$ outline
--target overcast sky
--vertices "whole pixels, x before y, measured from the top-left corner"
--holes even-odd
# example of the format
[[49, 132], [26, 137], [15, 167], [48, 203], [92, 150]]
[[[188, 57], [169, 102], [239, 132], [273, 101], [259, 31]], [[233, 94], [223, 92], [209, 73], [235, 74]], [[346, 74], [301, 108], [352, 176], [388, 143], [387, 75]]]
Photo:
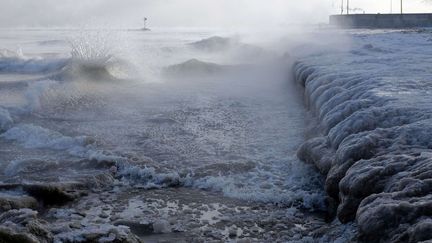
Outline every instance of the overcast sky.
[[[149, 19], [149, 24], [154, 27], [229, 27], [283, 25], [295, 23], [309, 23], [326, 22], [329, 14], [338, 13], [341, 0], [0, 0], [1, 5], [0, 12], [0, 27], [53, 27], [103, 25], [117, 27], [136, 27], [141, 25], [143, 15]], [[352, 8], [360, 8], [367, 12], [377, 12], [386, 13], [390, 11], [390, 0], [350, 0]], [[404, 0], [406, 12], [432, 12], [432, 5], [425, 4], [422, 0]], [[393, 8], [395, 12], [399, 11], [399, 0], [393, 0]]]

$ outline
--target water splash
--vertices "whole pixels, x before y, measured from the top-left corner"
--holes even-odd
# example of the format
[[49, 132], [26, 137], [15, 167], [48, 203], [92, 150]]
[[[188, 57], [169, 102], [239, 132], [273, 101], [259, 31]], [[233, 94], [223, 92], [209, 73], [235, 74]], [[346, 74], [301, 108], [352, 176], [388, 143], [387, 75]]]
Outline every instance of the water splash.
[[111, 40], [116, 36], [112, 32], [106, 31], [101, 31], [83, 30], [69, 40], [72, 49], [71, 52], [72, 59], [82, 62], [88, 62], [88, 63], [104, 65], [108, 63], [115, 55], [118, 50]]
[[122, 79], [126, 79], [130, 77], [133, 69], [131, 64], [127, 60], [124, 49], [126, 48], [125, 39], [120, 31], [104, 30], [83, 30], [68, 39], [71, 47], [71, 64], [69, 68], [69, 75], [75, 77], [83, 77], [87, 79], [103, 80]]

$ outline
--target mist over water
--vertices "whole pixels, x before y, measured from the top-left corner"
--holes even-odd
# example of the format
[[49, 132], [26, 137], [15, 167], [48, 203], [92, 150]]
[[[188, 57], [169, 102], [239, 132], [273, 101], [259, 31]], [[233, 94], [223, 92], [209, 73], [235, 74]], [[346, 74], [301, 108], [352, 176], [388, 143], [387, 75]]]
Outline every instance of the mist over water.
[[[303, 127], [305, 116], [300, 98], [290, 80], [289, 72], [290, 60], [282, 59], [263, 64], [261, 60], [265, 50], [244, 47], [236, 41], [223, 44], [215, 50], [200, 50], [187, 43], [200, 40], [202, 33], [196, 33], [179, 36], [163, 46], [155, 43], [149, 43], [147, 35], [153, 36], [157, 34], [127, 33], [145, 45], [135, 44], [144, 60], [136, 61], [136, 56], [130, 59], [118, 48], [116, 58], [114, 48], [108, 48], [115, 36], [97, 32], [87, 34], [85, 39], [73, 42], [70, 63], [62, 69], [70, 80], [53, 84], [40, 97], [36, 118], [31, 117], [27, 123], [36, 124], [51, 130], [68, 129], [67, 135], [74, 137], [85, 135], [99, 142], [98, 149], [121, 156], [135, 157], [143, 163], [137, 167], [155, 168], [162, 173], [171, 174], [183, 184], [223, 191], [230, 196], [270, 202], [291, 203], [309, 194], [303, 191], [296, 195], [284, 193], [287, 188], [310, 184], [309, 180], [302, 182], [301, 175], [309, 170], [294, 157], [296, 149], [303, 139]], [[147, 76], [143, 73], [133, 79], [123, 79], [116, 77], [116, 66], [121, 58], [124, 66], [134, 66], [138, 70], [140, 64], [145, 63], [156, 71]], [[186, 65], [180, 65], [176, 73], [166, 75], [155, 59], [170, 59], [174, 56], [180, 56], [187, 62], [190, 58], [201, 59]], [[126, 174], [142, 183], [157, 186], [166, 186], [152, 178], [140, 177], [136, 167]], [[224, 67], [241, 59], [243, 55], [256, 55], [253, 61], [247, 64], [256, 67]], [[206, 69], [212, 66], [217, 69], [213, 73]], [[158, 80], [153, 80], [155, 73], [159, 74]], [[258, 179], [264, 183], [256, 183]]]
[[[256, 0], [91, 0], [37, 0], [3, 0], [0, 9], [0, 242], [48, 242], [61, 243], [90, 242], [237, 242], [417, 242], [431, 238], [431, 154], [430, 66], [430, 29], [358, 29], [342, 30], [327, 24], [329, 15], [349, 12], [355, 19], [357, 13], [396, 12], [392, 1]], [[399, 1], [405, 13], [424, 12], [430, 1]], [[390, 18], [403, 18], [398, 14]]]
[[41, 31], [18, 32], [27, 39], [20, 45], [21, 51], [17, 52], [10, 46], [3, 51], [8, 56], [1, 56], [0, 108], [1, 180], [5, 183], [66, 183], [86, 182], [93, 173], [112, 173], [114, 183], [128, 188], [159, 189], [169, 192], [169, 188], [188, 188], [194, 191], [204, 190], [228, 199], [238, 199], [259, 205], [275, 205], [313, 211], [325, 210], [322, 179], [312, 167], [299, 161], [295, 151], [304, 140], [307, 118], [302, 98], [292, 79], [290, 68], [293, 62], [284, 52], [269, 48], [270, 42], [247, 42], [243, 36], [207, 31], [156, 31], [148, 32], [126, 31], [87, 31]]

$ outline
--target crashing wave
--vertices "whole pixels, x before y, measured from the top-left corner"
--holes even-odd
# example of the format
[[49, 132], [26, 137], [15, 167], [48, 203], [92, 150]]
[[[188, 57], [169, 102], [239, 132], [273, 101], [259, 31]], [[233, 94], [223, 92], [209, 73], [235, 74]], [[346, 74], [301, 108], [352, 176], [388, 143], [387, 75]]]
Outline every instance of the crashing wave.
[[67, 80], [103, 81], [112, 81], [130, 78], [130, 76], [136, 73], [136, 72], [130, 63], [120, 58], [119, 58], [121, 51], [118, 46], [118, 40], [115, 39], [117, 34], [116, 33], [101, 31], [84, 31], [71, 38], [69, 42], [71, 49], [70, 53], [71, 57], [68, 62], [61, 71], [55, 75], [54, 79]]
[[7, 51], [5, 55], [0, 55], [0, 73], [15, 74], [33, 74], [44, 75], [41, 79], [70, 80], [82, 79], [91, 80], [115, 80], [125, 76], [123, 73], [129, 71], [127, 63], [113, 58], [113, 56], [89, 57], [83, 57], [72, 53], [72, 58], [63, 58], [41, 57], [30, 58], [14, 52]]
[[66, 64], [63, 66], [56, 72], [45, 78], [61, 81], [72, 81], [76, 80], [87, 81], [116, 81], [121, 80], [128, 79], [136, 72], [128, 62], [114, 58], [113, 56], [108, 56], [104, 57], [90, 59], [82, 59], [78, 57], [73, 57], [67, 60]]
[[71, 61], [64, 69], [59, 75], [56, 75], [56, 79], [65, 80], [103, 80], [107, 81], [116, 79], [117, 78], [110, 73], [108, 68], [107, 59], [104, 59], [87, 61], [72, 59]]

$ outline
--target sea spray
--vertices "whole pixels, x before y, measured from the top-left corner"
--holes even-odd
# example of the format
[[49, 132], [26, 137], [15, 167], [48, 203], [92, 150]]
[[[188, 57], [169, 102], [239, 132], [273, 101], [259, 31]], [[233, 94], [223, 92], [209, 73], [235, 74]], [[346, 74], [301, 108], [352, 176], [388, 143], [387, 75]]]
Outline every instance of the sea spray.
[[133, 64], [131, 56], [134, 52], [130, 50], [132, 46], [122, 32], [109, 30], [100, 30], [84, 29], [69, 37], [69, 42], [71, 49], [71, 63], [69, 64], [68, 71], [69, 79], [73, 79], [86, 78], [90, 80], [106, 80], [106, 81], [118, 79], [134, 79], [138, 78], [137, 73], [138, 68]]

